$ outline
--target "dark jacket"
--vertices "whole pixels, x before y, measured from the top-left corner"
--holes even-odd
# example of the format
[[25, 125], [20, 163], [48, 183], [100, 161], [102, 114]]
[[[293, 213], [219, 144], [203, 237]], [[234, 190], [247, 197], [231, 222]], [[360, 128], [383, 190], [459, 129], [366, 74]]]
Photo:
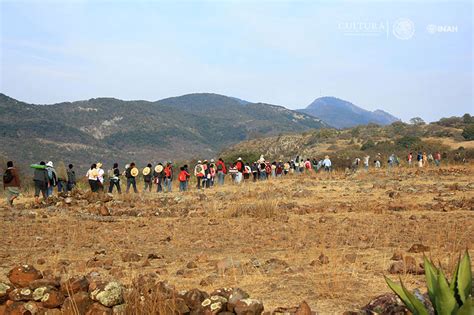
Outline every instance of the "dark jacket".
[[76, 175], [74, 170], [70, 169], [68, 169], [67, 172], [67, 178], [68, 176], [67, 182], [70, 184], [75, 184], [76, 182]]
[[34, 172], [34, 176], [33, 180], [37, 182], [39, 182], [45, 184], [49, 182], [48, 174], [46, 169], [35, 169]]
[[10, 172], [13, 177], [13, 179], [9, 182], [7, 183], [3, 182], [4, 186], [4, 188], [9, 187], [20, 187], [20, 179], [17, 170], [13, 167], [9, 168], [6, 171]]

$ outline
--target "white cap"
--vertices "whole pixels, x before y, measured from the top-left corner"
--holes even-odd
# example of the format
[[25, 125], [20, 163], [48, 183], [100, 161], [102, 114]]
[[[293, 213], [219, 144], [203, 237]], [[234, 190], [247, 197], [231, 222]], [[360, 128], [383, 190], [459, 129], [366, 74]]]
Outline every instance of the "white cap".
[[53, 167], [53, 163], [54, 162], [50, 161], [46, 163], [46, 166], [51, 167]]
[[200, 160], [197, 161], [198, 164], [202, 164], [202, 161]]
[[213, 163], [216, 161], [213, 159], [211, 159], [210, 162]]
[[240, 157], [236, 160], [241, 161], [243, 159]]

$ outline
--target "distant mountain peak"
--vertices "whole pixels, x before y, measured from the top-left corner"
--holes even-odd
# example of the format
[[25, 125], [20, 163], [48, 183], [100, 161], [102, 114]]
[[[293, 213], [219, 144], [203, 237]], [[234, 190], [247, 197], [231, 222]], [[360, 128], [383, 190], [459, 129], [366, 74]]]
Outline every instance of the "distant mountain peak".
[[337, 128], [345, 128], [372, 123], [383, 125], [391, 124], [392, 122], [401, 120], [387, 112], [379, 109], [372, 112], [364, 109], [348, 101], [332, 96], [323, 96], [316, 99], [304, 109], [298, 111], [312, 115], [321, 119], [330, 125]]

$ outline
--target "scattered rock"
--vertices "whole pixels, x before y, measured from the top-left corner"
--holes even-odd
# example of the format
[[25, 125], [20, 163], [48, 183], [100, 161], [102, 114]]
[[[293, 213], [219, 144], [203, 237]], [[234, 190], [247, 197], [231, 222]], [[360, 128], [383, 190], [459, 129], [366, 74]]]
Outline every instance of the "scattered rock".
[[76, 276], [78, 277], [73, 277], [61, 283], [61, 291], [65, 296], [69, 296], [81, 291], [88, 292], [89, 282], [87, 278], [83, 276]]
[[196, 263], [193, 261], [191, 261], [187, 263], [186, 267], [189, 269], [194, 269], [198, 267]]
[[323, 265], [324, 264], [329, 264], [329, 259], [326, 255], [325, 256], [322, 252], [318, 258], [319, 263]]
[[419, 253], [426, 252], [430, 251], [430, 247], [426, 246], [422, 244], [413, 244], [408, 251], [408, 252], [413, 253]]
[[113, 314], [113, 310], [98, 303], [93, 303], [88, 310], [86, 314], [87, 315], [111, 315]]
[[186, 304], [189, 308], [191, 310], [196, 310], [200, 309], [202, 303], [205, 299], [209, 298], [209, 295], [205, 292], [198, 289], [191, 289], [184, 294], [183, 298]]
[[76, 293], [71, 296], [66, 298], [61, 309], [65, 314], [85, 314], [90, 307], [93, 303], [93, 300], [90, 298], [88, 293], [84, 292], [80, 292]]
[[108, 282], [104, 287], [98, 288], [90, 293], [91, 298], [105, 306], [110, 307], [123, 303], [123, 287], [120, 283], [116, 282]]
[[10, 270], [7, 276], [11, 283], [17, 287], [26, 287], [31, 282], [35, 280], [43, 278], [42, 274], [37, 269], [30, 265], [20, 265]]
[[128, 252], [130, 253], [123, 253], [121, 254], [121, 258], [123, 262], [137, 262], [141, 260], [142, 256], [141, 254], [134, 253]]
[[402, 260], [403, 258], [403, 253], [400, 251], [395, 251], [392, 256], [391, 259], [391, 260], [398, 261]]
[[236, 304], [234, 308], [234, 312], [238, 315], [259, 315], [263, 312], [264, 308], [263, 304], [258, 300], [254, 299], [246, 298], [248, 299], [239, 300]]
[[368, 314], [409, 314], [408, 309], [404, 306], [402, 302], [396, 295], [391, 293], [387, 293], [379, 296], [375, 298], [361, 309]]

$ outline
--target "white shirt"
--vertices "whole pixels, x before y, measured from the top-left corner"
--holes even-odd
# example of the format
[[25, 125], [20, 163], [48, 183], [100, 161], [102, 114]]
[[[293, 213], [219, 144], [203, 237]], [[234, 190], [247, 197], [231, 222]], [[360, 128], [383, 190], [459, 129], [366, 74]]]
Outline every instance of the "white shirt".
[[330, 159], [324, 159], [323, 164], [325, 167], [331, 167], [332, 163], [331, 163]]
[[105, 172], [102, 168], [99, 168], [98, 171], [98, 178], [101, 183], [105, 182], [104, 181], [104, 177], [103, 176]]

